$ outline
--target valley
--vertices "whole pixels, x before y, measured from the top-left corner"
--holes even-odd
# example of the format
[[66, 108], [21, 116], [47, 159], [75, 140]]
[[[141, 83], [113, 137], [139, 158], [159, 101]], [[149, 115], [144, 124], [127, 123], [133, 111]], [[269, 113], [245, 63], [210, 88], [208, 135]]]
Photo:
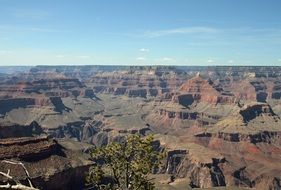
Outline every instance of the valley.
[[[158, 148], [166, 151], [167, 155], [164, 159], [164, 165], [154, 172], [153, 176], [156, 180], [156, 187], [160, 189], [195, 189], [200, 188], [237, 189], [281, 189], [281, 181], [281, 67], [215, 67], [129, 66], [37, 66], [24, 70], [18, 68], [13, 72], [1, 75], [0, 90], [0, 159], [18, 159], [25, 163], [36, 186], [46, 189], [55, 189], [57, 180], [62, 182], [61, 189], [73, 186], [80, 187], [83, 181], [83, 173], [91, 164], [88, 153], [91, 148], [105, 146], [110, 142], [120, 142], [126, 135], [137, 134], [143, 136], [153, 134]], [[24, 173], [17, 174], [18, 169], [14, 168], [10, 171], [20, 176], [21, 181], [25, 181]], [[70, 184], [71, 180], [80, 175], [80, 184]], [[71, 177], [65, 177], [67, 172], [71, 172]], [[52, 168], [46, 173], [46, 165]], [[6, 165], [1, 162], [1, 167], [6, 169]], [[60, 167], [56, 168], [56, 162]]]

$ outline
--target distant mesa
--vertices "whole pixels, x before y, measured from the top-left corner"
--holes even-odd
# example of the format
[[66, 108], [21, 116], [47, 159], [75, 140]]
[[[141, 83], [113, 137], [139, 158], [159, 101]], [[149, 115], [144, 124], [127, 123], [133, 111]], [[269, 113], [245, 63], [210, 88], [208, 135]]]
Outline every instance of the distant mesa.
[[[153, 145], [157, 150], [167, 150], [167, 155], [164, 160], [164, 166], [155, 170], [153, 176], [157, 186], [164, 189], [175, 188], [179, 186], [194, 188], [234, 187], [264, 189], [280, 189], [281, 157], [281, 67], [230, 67], [220, 66], [216, 67], [152, 66], [38, 66], [0, 75], [0, 159], [8, 159], [19, 160], [24, 163], [30, 174], [35, 186], [42, 189], [82, 189], [85, 172], [92, 164], [87, 155], [93, 147], [102, 147], [111, 142], [122, 142], [126, 135], [137, 134], [144, 136], [153, 133], [155, 138]], [[13, 167], [0, 163], [0, 167], [5, 171], [9, 169], [22, 181], [27, 180], [23, 170], [17, 167]]]

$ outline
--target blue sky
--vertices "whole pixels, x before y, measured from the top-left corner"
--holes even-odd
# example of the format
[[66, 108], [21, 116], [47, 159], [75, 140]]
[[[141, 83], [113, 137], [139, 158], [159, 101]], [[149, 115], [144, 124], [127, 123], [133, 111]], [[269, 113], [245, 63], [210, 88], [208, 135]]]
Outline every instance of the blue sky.
[[167, 65], [281, 65], [281, 0], [275, 0], [78, 0], [0, 0], [0, 65], [27, 65], [86, 64], [152, 65], [156, 64]]

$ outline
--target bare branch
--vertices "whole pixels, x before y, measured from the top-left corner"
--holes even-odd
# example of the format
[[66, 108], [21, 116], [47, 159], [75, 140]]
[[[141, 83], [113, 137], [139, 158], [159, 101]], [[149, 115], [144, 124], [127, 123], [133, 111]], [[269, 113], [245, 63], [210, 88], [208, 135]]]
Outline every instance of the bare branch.
[[34, 187], [32, 184], [28, 170], [26, 168], [22, 162], [18, 162], [6, 160], [3, 160], [2, 163], [4, 163], [16, 165], [20, 165], [24, 170], [27, 177], [28, 183], [29, 181], [29, 186], [24, 185], [19, 182], [18, 180], [14, 179], [14, 177], [10, 175], [10, 168], [7, 173], [1, 172], [0, 171], [0, 175], [2, 175], [7, 178], [15, 182], [17, 184], [13, 185], [10, 185], [12, 184], [8, 183], [5, 185], [0, 185], [0, 189], [9, 189], [26, 190], [40, 190]]
[[33, 186], [31, 182], [29, 172], [28, 171], [22, 162], [17, 162], [5, 160], [4, 160], [1, 162], [15, 165], [21, 165], [25, 172], [28, 178], [27, 177], [29, 184], [29, 186], [33, 188]]
[[0, 189], [7, 189], [11, 188], [11, 186], [8, 182], [6, 185], [0, 185]]
[[10, 171], [9, 169], [7, 173], [7, 174], [3, 172], [0, 172], [0, 174], [4, 176], [9, 179], [13, 179], [13, 177], [9, 175]]

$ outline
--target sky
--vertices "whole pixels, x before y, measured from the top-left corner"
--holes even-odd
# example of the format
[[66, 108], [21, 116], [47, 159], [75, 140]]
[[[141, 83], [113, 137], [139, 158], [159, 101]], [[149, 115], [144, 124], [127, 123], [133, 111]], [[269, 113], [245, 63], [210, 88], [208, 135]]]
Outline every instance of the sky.
[[0, 66], [19, 65], [82, 65], [86, 64], [101, 65], [233, 65], [281, 65], [281, 0], [275, 0], [0, 0]]

